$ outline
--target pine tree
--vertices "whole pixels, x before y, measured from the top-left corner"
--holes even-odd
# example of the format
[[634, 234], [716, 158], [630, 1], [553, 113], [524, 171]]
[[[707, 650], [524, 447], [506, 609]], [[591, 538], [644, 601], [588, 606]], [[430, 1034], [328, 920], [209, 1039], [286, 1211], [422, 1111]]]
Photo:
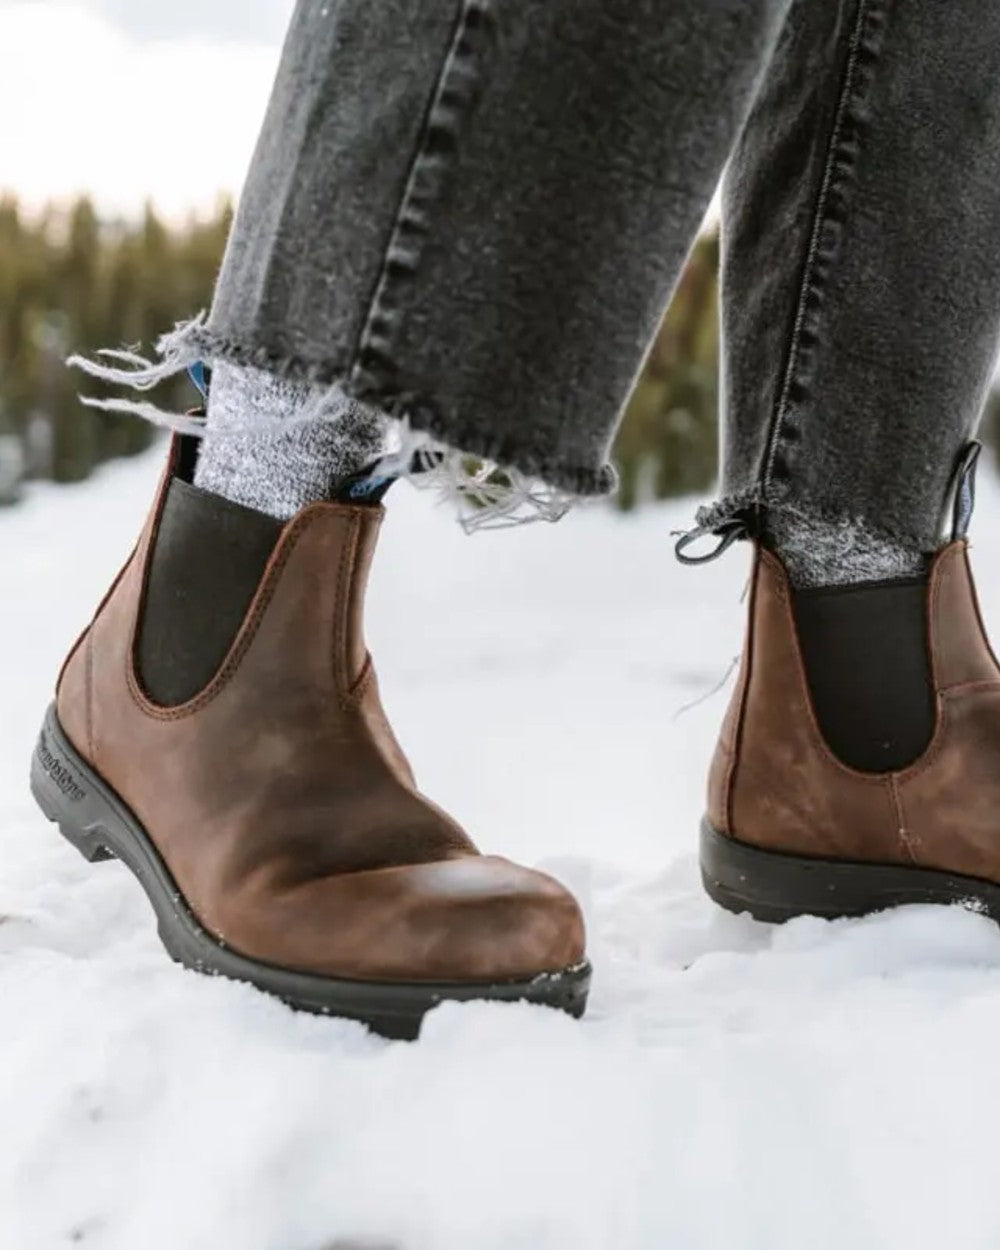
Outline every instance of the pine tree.
[[[148, 355], [162, 332], [209, 306], [233, 212], [229, 202], [221, 203], [211, 218], [169, 227], [148, 204], [141, 220], [101, 222], [86, 196], [63, 210], [52, 206], [33, 216], [26, 215], [10, 195], [0, 197], [0, 446], [8, 449], [0, 475], [12, 476], [11, 464], [24, 462], [17, 471], [71, 482], [87, 476], [98, 461], [142, 450], [155, 435], [150, 425], [130, 417], [94, 413], [79, 403], [78, 391], [105, 397], [115, 391], [67, 370], [62, 362], [71, 351], [91, 355], [104, 347], [131, 347]], [[628, 510], [644, 500], [711, 489], [717, 462], [718, 241], [710, 236], [697, 243], [631, 399], [616, 442], [615, 457], [622, 473], [618, 506]], [[178, 412], [192, 406], [196, 394], [182, 375], [165, 384], [154, 396], [159, 405]], [[983, 425], [983, 437], [1000, 444], [1000, 398], [993, 397]]]
[[718, 453], [717, 412], [718, 394], [718, 240], [709, 236], [696, 245], [629, 403], [614, 449], [622, 484], [616, 501], [623, 510], [630, 510], [647, 498], [661, 498], [710, 489], [716, 477]]

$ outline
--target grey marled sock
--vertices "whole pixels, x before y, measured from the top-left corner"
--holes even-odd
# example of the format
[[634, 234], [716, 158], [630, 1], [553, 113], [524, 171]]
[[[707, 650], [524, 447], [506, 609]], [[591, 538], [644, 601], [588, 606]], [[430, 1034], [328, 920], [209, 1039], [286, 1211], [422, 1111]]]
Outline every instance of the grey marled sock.
[[927, 556], [914, 546], [875, 531], [864, 524], [846, 519], [834, 520], [777, 510], [769, 515], [765, 529], [766, 543], [781, 558], [794, 585], [798, 587], [820, 587], [916, 576], [927, 568]]
[[259, 369], [219, 363], [213, 371], [205, 431], [195, 474], [195, 486], [279, 519], [287, 519], [310, 503], [329, 499], [336, 483], [374, 461], [383, 451], [385, 422], [379, 413], [348, 398], [336, 389], [287, 381]]

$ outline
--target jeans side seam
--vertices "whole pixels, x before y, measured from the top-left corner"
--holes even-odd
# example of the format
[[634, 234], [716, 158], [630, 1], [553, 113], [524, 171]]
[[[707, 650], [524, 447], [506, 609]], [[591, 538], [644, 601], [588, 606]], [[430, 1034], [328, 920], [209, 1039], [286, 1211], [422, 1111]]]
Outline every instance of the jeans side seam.
[[440, 193], [457, 144], [458, 120], [474, 102], [477, 75], [464, 69], [474, 58], [473, 38], [476, 30], [488, 17], [492, 0], [463, 0], [451, 41], [440, 70], [383, 257], [383, 264], [353, 354], [349, 377], [355, 388], [384, 382], [393, 373], [388, 349], [400, 315], [391, 298], [398, 285], [416, 274], [427, 230], [427, 209]]
[[831, 203], [834, 192], [840, 189], [853, 166], [856, 155], [846, 137], [848, 123], [862, 96], [857, 80], [863, 51], [865, 31], [871, 20], [884, 14], [886, 5], [878, 0], [859, 0], [837, 107], [832, 128], [807, 251], [781, 388], [772, 418], [760, 484], [763, 503], [768, 503], [780, 445], [786, 428], [793, 387], [801, 380], [802, 347], [807, 328], [807, 319], [823, 289], [826, 272], [821, 272], [820, 263], [824, 232], [832, 220]]

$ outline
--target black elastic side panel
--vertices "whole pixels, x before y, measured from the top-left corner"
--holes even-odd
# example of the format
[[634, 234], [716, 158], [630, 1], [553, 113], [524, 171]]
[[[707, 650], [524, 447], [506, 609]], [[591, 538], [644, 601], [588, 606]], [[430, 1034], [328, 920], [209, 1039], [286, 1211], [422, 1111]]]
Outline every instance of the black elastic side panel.
[[175, 470], [175, 476], [188, 483], [193, 483], [200, 447], [200, 439], [191, 435], [178, 436], [178, 452]]
[[169, 486], [151, 563], [137, 649], [137, 664], [142, 685], [153, 700], [163, 706], [177, 706], [202, 691], [220, 667], [240, 627], [283, 527], [283, 522], [196, 488], [177, 477]]
[[895, 771], [914, 762], [926, 749], [934, 732], [935, 708], [928, 640], [926, 578], [794, 591], [794, 609], [811, 693], [819, 723], [828, 745], [843, 763], [865, 772]]

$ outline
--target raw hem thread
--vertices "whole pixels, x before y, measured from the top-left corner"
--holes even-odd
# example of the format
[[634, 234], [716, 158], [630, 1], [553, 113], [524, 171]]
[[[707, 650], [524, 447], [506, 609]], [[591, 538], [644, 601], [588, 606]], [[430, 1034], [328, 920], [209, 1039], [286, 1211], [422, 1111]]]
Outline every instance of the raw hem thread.
[[[97, 361], [74, 355], [67, 363], [104, 382], [123, 386], [144, 393], [200, 361], [210, 366], [218, 362], [261, 369], [279, 377], [311, 385], [319, 390], [334, 387], [344, 396], [378, 409], [388, 420], [393, 445], [378, 469], [387, 476], [406, 476], [415, 486], [439, 491], [447, 501], [460, 503], [459, 520], [467, 531], [517, 524], [532, 520], [559, 520], [579, 499], [608, 496], [615, 490], [617, 479], [613, 466], [585, 467], [550, 464], [526, 452], [511, 439], [494, 437], [479, 427], [446, 419], [430, 402], [412, 393], [391, 390], [369, 371], [363, 374], [332, 362], [311, 362], [296, 356], [238, 344], [208, 329], [204, 313], [163, 336], [157, 344], [158, 362], [147, 360], [133, 351], [102, 350]], [[83, 398], [83, 404], [97, 409], [138, 416], [158, 426], [198, 437], [206, 431], [203, 418], [165, 411], [144, 400]], [[284, 423], [316, 419], [316, 406], [308, 403], [299, 414], [281, 418]], [[325, 407], [326, 396], [320, 396], [319, 408]]]

